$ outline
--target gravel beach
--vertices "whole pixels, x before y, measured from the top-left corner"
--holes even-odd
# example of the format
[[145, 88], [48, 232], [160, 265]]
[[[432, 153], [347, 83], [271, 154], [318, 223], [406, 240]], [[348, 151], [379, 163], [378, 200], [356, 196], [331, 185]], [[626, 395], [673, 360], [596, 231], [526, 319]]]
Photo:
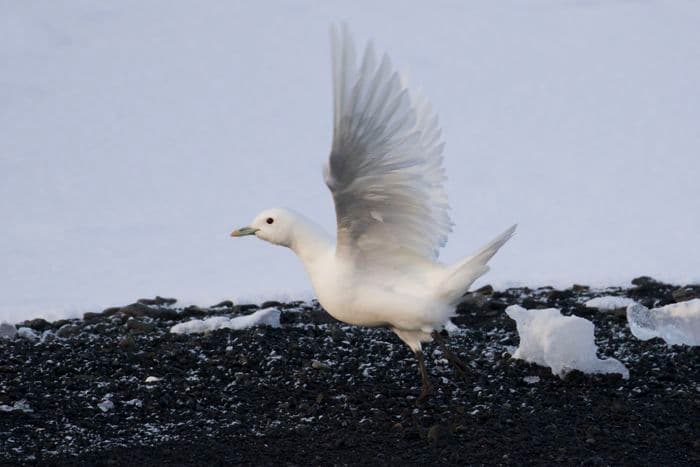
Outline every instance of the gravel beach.
[[[600, 311], [583, 306], [588, 299], [608, 295], [627, 297], [650, 307], [698, 297], [700, 289], [660, 283], [648, 278], [637, 278], [629, 288], [592, 289], [579, 285], [567, 290], [514, 288], [494, 292], [489, 286], [467, 296], [454, 321], [460, 330], [449, 335], [449, 347], [471, 367], [466, 379], [454, 372], [435, 345], [426, 345], [428, 369], [435, 385], [434, 395], [423, 405], [415, 404], [421, 386], [414, 355], [389, 330], [349, 327], [334, 320], [315, 303], [218, 304], [214, 306], [179, 308], [174, 300], [157, 298], [53, 323], [38, 319], [16, 325], [28, 328], [12, 339], [0, 338], [0, 465], [205, 465], [246, 464], [281, 465], [434, 464], [507, 465], [700, 465], [700, 348], [667, 345], [660, 338], [642, 342], [631, 335], [623, 310]], [[529, 308], [557, 307], [566, 315], [578, 315], [594, 322], [599, 355], [619, 359], [631, 371], [629, 380], [617, 375], [586, 375], [575, 370], [561, 380], [548, 369], [510, 358], [519, 341], [514, 322], [503, 311], [512, 303]], [[269, 306], [281, 310], [281, 327], [262, 326], [241, 330], [222, 329], [202, 334], [172, 334], [169, 329], [177, 323], [214, 316], [238, 317]]]

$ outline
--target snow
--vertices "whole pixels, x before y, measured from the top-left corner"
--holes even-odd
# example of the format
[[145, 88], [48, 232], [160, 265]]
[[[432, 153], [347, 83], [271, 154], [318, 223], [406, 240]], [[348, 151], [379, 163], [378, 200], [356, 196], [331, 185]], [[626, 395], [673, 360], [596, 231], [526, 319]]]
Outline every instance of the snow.
[[581, 317], [561, 315], [560, 310], [554, 308], [529, 310], [517, 305], [510, 305], [505, 312], [515, 321], [520, 339], [519, 346], [512, 357], [551, 368], [552, 373], [562, 378], [570, 371], [574, 369], [587, 373], [620, 373], [625, 379], [629, 378], [629, 372], [623, 364], [614, 358], [600, 359], [596, 356], [597, 348], [594, 339], [594, 326], [592, 322]]
[[591, 299], [584, 303], [587, 308], [595, 308], [601, 311], [609, 311], [613, 310], [624, 309], [636, 302], [632, 299], [624, 297], [614, 296], [604, 296]]
[[158, 382], [162, 380], [162, 378], [154, 376], [149, 376], [145, 379], [145, 383], [153, 383]]
[[27, 413], [31, 413], [33, 411], [26, 400], [22, 400], [15, 402], [12, 406], [4, 404], [0, 405], [0, 412], [4, 412], [21, 411]]
[[3, 64], [0, 104], [0, 285], [0, 321], [70, 317], [158, 294], [201, 305], [240, 297], [307, 296], [311, 287], [298, 260], [254, 239], [230, 240], [230, 229], [244, 225], [261, 209], [278, 205], [304, 206], [303, 212], [332, 232], [335, 220], [331, 198], [319, 172], [331, 140], [331, 101], [328, 26], [346, 18], [359, 42], [371, 37], [431, 100], [443, 124], [449, 195], [456, 227], [441, 258], [448, 263], [464, 256], [517, 220], [518, 235], [493, 259], [491, 271], [480, 281], [499, 287], [514, 285], [620, 285], [641, 274], [679, 283], [699, 282], [700, 249], [692, 248], [700, 227], [697, 211], [700, 140], [696, 122], [700, 121], [700, 5], [696, 2], [562, 1], [495, 2], [489, 1], [423, 3], [398, 1], [374, 2], [216, 2], [140, 1], [104, 2], [77, 0], [70, 2], [4, 2], [0, 22], [0, 58]]
[[448, 320], [445, 325], [445, 329], [450, 335], [455, 334], [461, 333], [461, 329], [450, 320]]
[[640, 304], [632, 304], [627, 309], [627, 318], [632, 334], [639, 339], [646, 340], [656, 337], [660, 337], [669, 345], [686, 345], [695, 346], [700, 345], [700, 298], [687, 301], [671, 304], [657, 308], [649, 309]]
[[17, 330], [15, 326], [9, 323], [3, 322], [0, 325], [0, 338], [14, 339], [17, 334]]
[[528, 384], [535, 384], [540, 382], [540, 377], [538, 376], [525, 376], [527, 377], [523, 377], [523, 381]]
[[174, 325], [169, 332], [179, 334], [202, 333], [225, 328], [237, 330], [245, 329], [256, 326], [266, 325], [274, 327], [280, 327], [280, 312], [277, 308], [271, 307], [256, 311], [255, 313], [248, 315], [231, 318], [225, 317], [214, 317], [201, 320], [196, 319]]

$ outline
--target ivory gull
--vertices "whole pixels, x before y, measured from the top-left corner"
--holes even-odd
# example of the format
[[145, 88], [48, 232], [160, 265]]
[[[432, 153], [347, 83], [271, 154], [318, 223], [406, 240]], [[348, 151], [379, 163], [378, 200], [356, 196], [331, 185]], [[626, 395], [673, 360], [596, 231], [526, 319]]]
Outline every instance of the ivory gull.
[[421, 343], [436, 340], [451, 363], [463, 374], [467, 368], [445, 345], [440, 334], [470, 285], [488, 270], [487, 262], [514, 233], [514, 225], [474, 254], [452, 265], [445, 265], [437, 261], [438, 251], [445, 244], [452, 227], [444, 185], [445, 173], [442, 163], [442, 145], [437, 117], [423, 97], [408, 93], [400, 74], [393, 70], [389, 58], [384, 54], [379, 61], [370, 41], [358, 67], [355, 60], [355, 48], [347, 27], [343, 25], [339, 32], [334, 26], [331, 31], [334, 110], [333, 141], [329, 159], [324, 168], [325, 181], [333, 196], [337, 219], [336, 241], [313, 221], [289, 209], [276, 208], [263, 211], [248, 226], [232, 231], [232, 237], [252, 235], [271, 243], [291, 248], [303, 263], [319, 302], [333, 317], [347, 324], [390, 328], [416, 355], [423, 386], [418, 401], [424, 401], [433, 389], [425, 366]]

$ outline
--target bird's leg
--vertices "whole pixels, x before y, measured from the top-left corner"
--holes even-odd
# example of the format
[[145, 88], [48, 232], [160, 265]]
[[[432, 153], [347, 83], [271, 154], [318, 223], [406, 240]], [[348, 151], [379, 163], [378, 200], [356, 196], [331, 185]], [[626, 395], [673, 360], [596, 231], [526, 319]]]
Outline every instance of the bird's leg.
[[432, 338], [439, 344], [443, 353], [445, 357], [455, 368], [462, 377], [466, 377], [467, 372], [468, 368], [464, 362], [452, 352], [448, 348], [445, 341], [438, 331], [433, 331], [431, 334]]
[[433, 388], [428, 376], [427, 370], [425, 365], [423, 353], [421, 350], [415, 352], [418, 361], [419, 371], [421, 376], [422, 382], [422, 389], [420, 394], [416, 402], [419, 404], [424, 402], [428, 397], [431, 393]]

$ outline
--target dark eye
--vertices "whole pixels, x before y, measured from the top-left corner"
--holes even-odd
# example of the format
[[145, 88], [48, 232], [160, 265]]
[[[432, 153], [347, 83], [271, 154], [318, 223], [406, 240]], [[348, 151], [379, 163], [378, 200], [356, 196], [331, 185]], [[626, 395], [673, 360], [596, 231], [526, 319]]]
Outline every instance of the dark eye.
[[267, 224], [273, 224], [274, 220], [274, 219], [270, 217], [271, 218], [267, 218], [266, 220]]

